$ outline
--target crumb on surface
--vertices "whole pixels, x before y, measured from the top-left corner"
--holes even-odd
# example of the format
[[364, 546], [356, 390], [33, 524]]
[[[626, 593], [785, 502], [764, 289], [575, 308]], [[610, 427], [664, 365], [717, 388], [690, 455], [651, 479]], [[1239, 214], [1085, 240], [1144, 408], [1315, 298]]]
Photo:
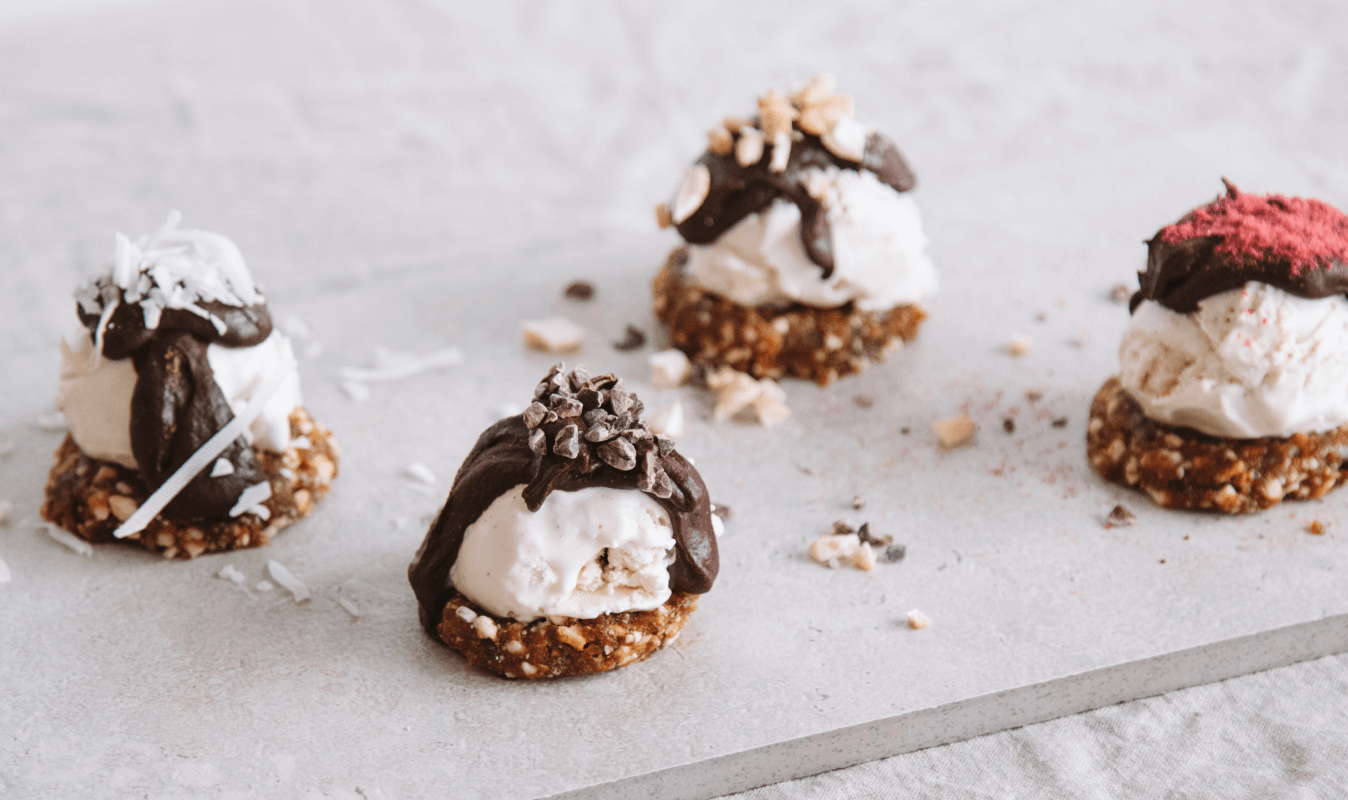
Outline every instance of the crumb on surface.
[[908, 624], [911, 629], [922, 629], [927, 627], [932, 623], [931, 619], [918, 609], [912, 609], [906, 615]]
[[866, 504], [865, 498], [862, 495], [858, 494], [852, 498], [851, 505], [854, 510], [861, 510], [865, 508]]
[[1016, 429], [1015, 422], [1013, 418], [1008, 417], [1003, 419], [1003, 424], [1002, 422], [1003, 429], [1006, 433], [1010, 434], [1014, 433]]
[[861, 393], [853, 396], [853, 402], [858, 408], [867, 409], [872, 408], [875, 403], [875, 399], [873, 395], [865, 393]]
[[613, 342], [612, 346], [616, 349], [623, 352], [639, 349], [645, 345], [647, 340], [647, 335], [644, 330], [632, 324], [627, 324], [625, 330], [623, 339]]
[[1310, 522], [1307, 527], [1308, 532], [1315, 535], [1322, 535], [1326, 533], [1330, 523], [1326, 523], [1318, 519], [1317, 519]]
[[1008, 354], [1014, 357], [1019, 357], [1027, 355], [1030, 351], [1032, 347], [1032, 340], [1029, 336], [1021, 335], [1016, 335], [1008, 342], [1006, 347]]
[[1137, 521], [1136, 515], [1123, 505], [1119, 504], [1114, 507], [1106, 517], [1106, 528], [1133, 526]]
[[1116, 284], [1110, 291], [1109, 296], [1112, 301], [1118, 303], [1125, 303], [1129, 301], [1134, 292], [1125, 284]]
[[540, 320], [527, 320], [522, 323], [522, 332], [526, 345], [533, 349], [553, 354], [566, 354], [580, 349], [583, 341], [583, 329], [573, 322], [563, 317], [554, 317]]
[[586, 301], [593, 298], [595, 294], [595, 288], [591, 282], [583, 280], [578, 280], [569, 284], [564, 291], [564, 296], [570, 299]]
[[938, 438], [942, 447], [948, 449], [953, 449], [965, 446], [971, 443], [977, 430], [977, 425], [966, 413], [958, 416], [939, 420], [932, 423], [932, 427]]

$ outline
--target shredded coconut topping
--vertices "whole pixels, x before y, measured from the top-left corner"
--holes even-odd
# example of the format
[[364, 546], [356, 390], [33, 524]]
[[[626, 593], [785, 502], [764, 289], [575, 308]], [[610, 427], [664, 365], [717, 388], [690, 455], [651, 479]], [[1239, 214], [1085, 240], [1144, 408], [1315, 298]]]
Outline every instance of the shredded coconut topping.
[[181, 213], [170, 211], [167, 221], [153, 233], [132, 241], [121, 233], [116, 234], [111, 273], [81, 287], [75, 295], [85, 313], [101, 315], [99, 334], [118, 301], [141, 305], [147, 329], [156, 329], [164, 309], [186, 310], [210, 321], [221, 334], [226, 330], [225, 322], [202, 307], [202, 303], [217, 302], [240, 308], [264, 304], [265, 299], [253, 280], [240, 252], [233, 242], [220, 234], [198, 230], [178, 229]]

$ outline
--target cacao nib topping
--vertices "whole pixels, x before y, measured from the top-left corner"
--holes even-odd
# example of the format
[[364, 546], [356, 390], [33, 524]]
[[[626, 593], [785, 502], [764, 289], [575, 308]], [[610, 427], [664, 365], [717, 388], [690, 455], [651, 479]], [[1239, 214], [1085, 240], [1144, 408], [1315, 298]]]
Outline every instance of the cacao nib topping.
[[1227, 195], [1193, 211], [1149, 240], [1146, 270], [1139, 272], [1140, 288], [1130, 299], [1130, 311], [1134, 311], [1143, 300], [1152, 300], [1178, 313], [1192, 313], [1203, 299], [1259, 280], [1296, 296], [1313, 299], [1348, 293], [1348, 216], [1322, 201], [1276, 195], [1259, 196], [1243, 193], [1226, 179]]
[[[433, 635], [452, 588], [449, 575], [467, 528], [499, 497], [516, 486], [525, 485], [524, 499], [529, 511], [536, 511], [551, 492], [603, 487], [647, 492], [669, 513], [675, 541], [675, 560], [670, 569], [670, 589], [700, 594], [711, 589], [719, 564], [708, 491], [694, 467], [676, 451], [669, 437], [653, 435], [639, 417], [643, 404], [613, 375], [591, 377], [579, 370], [567, 374], [560, 363], [550, 371], [536, 397], [540, 406], [552, 405], [555, 397], [573, 395], [583, 408], [577, 416], [588, 425], [582, 437], [575, 417], [550, 420], [529, 411], [497, 422], [482, 434], [460, 468], [443, 510], [428, 532], [408, 573], [418, 599], [423, 627]], [[603, 426], [608, 439], [594, 440], [589, 433]], [[613, 397], [628, 410], [615, 414]], [[527, 419], [540, 420], [532, 428]]]

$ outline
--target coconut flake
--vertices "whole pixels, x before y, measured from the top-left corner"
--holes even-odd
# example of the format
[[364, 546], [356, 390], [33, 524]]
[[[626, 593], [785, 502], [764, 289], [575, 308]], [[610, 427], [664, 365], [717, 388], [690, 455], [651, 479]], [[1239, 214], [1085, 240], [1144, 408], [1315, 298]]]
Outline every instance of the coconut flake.
[[380, 348], [375, 351], [376, 366], [371, 368], [342, 367], [340, 373], [343, 380], [360, 383], [393, 381], [425, 372], [442, 369], [462, 363], [464, 359], [462, 351], [455, 347], [448, 347], [422, 354], [410, 353], [400, 353]]
[[231, 564], [226, 564], [215, 576], [219, 578], [228, 580], [238, 585], [242, 586], [246, 581], [246, 576]]
[[360, 610], [354, 602], [348, 598], [338, 598], [337, 603], [354, 618], [360, 619], [361, 614]]
[[289, 364], [281, 364], [251, 398], [245, 408], [213, 436], [176, 471], [115, 531], [115, 538], [124, 538], [139, 532], [200, 472], [215, 459], [237, 438], [247, 430], [290, 372]]
[[220, 477], [230, 475], [235, 472], [232, 462], [225, 458], [221, 458], [216, 460], [209, 477]]
[[370, 394], [370, 390], [365, 384], [349, 380], [345, 380], [340, 383], [341, 389], [345, 392], [350, 399], [356, 402], [360, 402], [368, 398]]
[[292, 593], [297, 604], [310, 599], [310, 593], [308, 587], [288, 570], [285, 566], [274, 560], [268, 560], [268, 571], [272, 579]]
[[429, 486], [434, 486], [436, 482], [436, 476], [427, 466], [420, 462], [411, 462], [404, 467], [404, 475]]
[[47, 523], [41, 523], [48, 537], [78, 554], [87, 557], [93, 555], [93, 548], [90, 543], [57, 526]]
[[[256, 513], [262, 502], [271, 497], [272, 493], [269, 481], [263, 481], [246, 488], [239, 496], [234, 506], [229, 512], [229, 517], [238, 517], [245, 513]], [[269, 512], [265, 515], [259, 514], [265, 521], [269, 516]]]
[[274, 586], [270, 581], [262, 580], [255, 585], [255, 590], [263, 592], [268, 592], [273, 590]]
[[35, 419], [37, 426], [44, 431], [57, 432], [67, 430], [67, 424], [66, 419], [63, 413], [58, 411], [38, 415]]

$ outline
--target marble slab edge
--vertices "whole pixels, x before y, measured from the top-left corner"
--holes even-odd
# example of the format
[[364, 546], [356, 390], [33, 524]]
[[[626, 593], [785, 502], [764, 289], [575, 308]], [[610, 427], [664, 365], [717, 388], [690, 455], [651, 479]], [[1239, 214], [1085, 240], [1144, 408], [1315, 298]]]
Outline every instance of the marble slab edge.
[[701, 800], [1046, 721], [1125, 702], [1237, 677], [1348, 651], [1348, 614], [1340, 614], [1259, 632], [904, 713], [548, 796], [548, 800], [629, 800], [636, 797], [669, 800]]

